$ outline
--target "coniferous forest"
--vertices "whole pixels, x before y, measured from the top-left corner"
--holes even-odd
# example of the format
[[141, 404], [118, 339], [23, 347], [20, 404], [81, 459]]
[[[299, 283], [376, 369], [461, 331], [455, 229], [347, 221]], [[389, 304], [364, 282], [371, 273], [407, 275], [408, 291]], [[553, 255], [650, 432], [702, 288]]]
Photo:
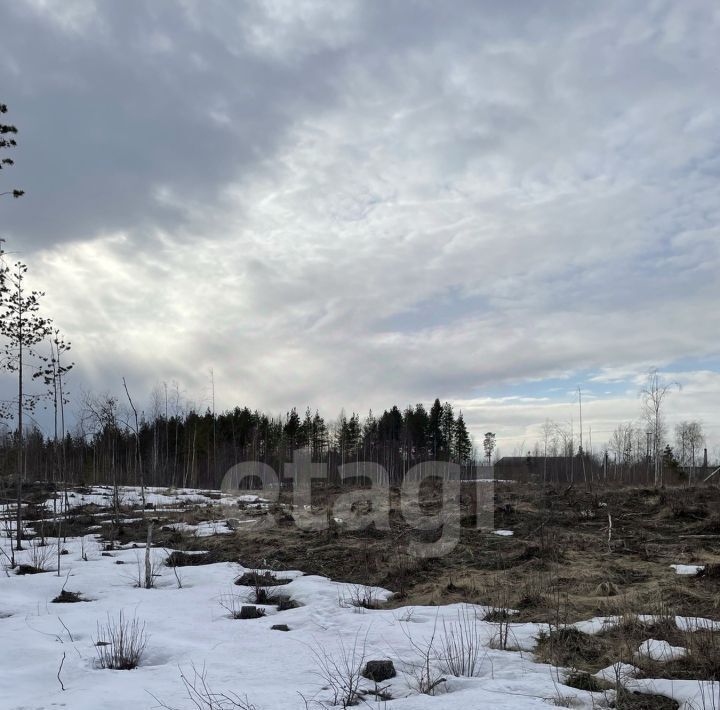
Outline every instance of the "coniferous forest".
[[[95, 397], [87, 394], [73, 431], [59, 432], [57, 440], [46, 436], [35, 426], [26, 431], [24, 445], [24, 464], [29, 477], [88, 484], [115, 481], [125, 484], [217, 488], [229, 467], [244, 461], [258, 461], [269, 465], [280, 475], [296, 449], [307, 449], [314, 462], [327, 462], [330, 475], [340, 465], [357, 461], [377, 462], [386, 469], [390, 483], [399, 483], [408, 469], [421, 462], [431, 460], [451, 461], [468, 467], [474, 459], [473, 447], [462, 413], [454, 411], [452, 405], [436, 399], [429, 410], [422, 404], [401, 408], [393, 406], [377, 416], [371, 412], [364, 419], [354, 413], [329, 421], [308, 407], [302, 415], [294, 408], [283, 417], [275, 417], [243, 406], [219, 413], [184, 408], [177, 389], [173, 392], [164, 387], [156, 388], [152, 415], [138, 412], [137, 426], [132, 408], [113, 396]], [[2, 471], [9, 476], [15, 472], [17, 434], [7, 430], [2, 439]]]

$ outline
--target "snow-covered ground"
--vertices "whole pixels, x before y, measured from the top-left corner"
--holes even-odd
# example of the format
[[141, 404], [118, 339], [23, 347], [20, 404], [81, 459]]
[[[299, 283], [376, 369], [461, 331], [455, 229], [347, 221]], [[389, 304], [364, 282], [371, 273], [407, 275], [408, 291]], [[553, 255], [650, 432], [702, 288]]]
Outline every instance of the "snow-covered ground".
[[[227, 505], [248, 504], [263, 505], [267, 503], [265, 499], [253, 494], [229, 494], [205, 490], [180, 488], [146, 487], [144, 492], [145, 503], [168, 510], [173, 506], [186, 506], [190, 504], [215, 504], [220, 501]], [[92, 504], [102, 507], [110, 507], [114, 504], [113, 495], [113, 488], [109, 486], [92, 486], [87, 492], [69, 491], [68, 496], [70, 507], [76, 507]], [[122, 506], [141, 506], [143, 498], [142, 488], [135, 486], [124, 486], [119, 488], [119, 496]], [[53, 500], [50, 499], [43, 504], [50, 512], [53, 508]], [[183, 507], [175, 509], [183, 511]]]
[[[392, 659], [399, 674], [382, 685], [392, 699], [381, 702], [366, 694], [365, 706], [403, 710], [475, 710], [479, 708], [535, 708], [570, 702], [577, 708], [596, 708], [603, 697], [562, 685], [566, 671], [534, 662], [532, 654], [540, 624], [510, 624], [508, 651], [494, 648], [498, 625], [478, 620], [476, 628], [482, 646], [474, 677], [451, 677], [436, 653], [431, 654], [432, 672], [445, 679], [434, 696], [419, 694], [415, 681], [424, 664], [423, 652], [463, 618], [482, 619], [487, 609], [466, 605], [369, 609], [356, 608], [349, 602], [369, 590], [296, 571], [273, 573], [293, 581], [274, 589], [302, 605], [280, 613], [270, 604], [263, 619], [232, 619], [223, 605], [234, 594], [238, 604], [250, 602], [251, 588], [234, 585], [234, 580], [247, 569], [227, 563], [179, 568], [180, 589], [173, 570], [163, 565], [165, 551], [151, 550], [159, 573], [154, 590], [135, 586], [145, 553], [140, 544], [104, 555], [93, 536], [66, 541], [60, 576], [53, 572], [20, 576], [9, 570], [0, 577], [0, 706], [5, 710], [49, 710], [53, 708], [91, 710], [159, 707], [159, 702], [178, 709], [195, 707], [188, 698], [179, 675], [205, 668], [207, 684], [216, 692], [236, 693], [261, 710], [289, 710], [332, 705], [332, 693], [318, 673], [320, 656], [357, 666], [364, 660]], [[149, 640], [139, 668], [129, 671], [100, 669], [97, 663], [98, 626], [122, 612], [126, 619], [138, 618], [144, 625]], [[627, 681], [631, 688], [662, 693], [699, 705], [703, 688], [695, 681]], [[62, 589], [79, 593], [89, 601], [71, 604], [51, 603]], [[639, 652], [655, 655], [683, 653], [678, 649], [668, 650], [661, 642], [650, 640]], [[593, 634], [614, 620], [606, 617], [577, 624], [581, 630]], [[388, 599], [392, 592], [376, 588], [369, 591], [378, 600]], [[19, 553], [18, 563], [30, 561], [30, 550]], [[176, 496], [156, 493], [168, 499], [166, 505], [177, 504]], [[287, 624], [289, 631], [272, 630], [274, 624]], [[363, 679], [361, 687], [370, 691], [375, 685]], [[8, 552], [8, 540], [0, 537], [0, 545]], [[678, 617], [678, 626], [693, 622]]]

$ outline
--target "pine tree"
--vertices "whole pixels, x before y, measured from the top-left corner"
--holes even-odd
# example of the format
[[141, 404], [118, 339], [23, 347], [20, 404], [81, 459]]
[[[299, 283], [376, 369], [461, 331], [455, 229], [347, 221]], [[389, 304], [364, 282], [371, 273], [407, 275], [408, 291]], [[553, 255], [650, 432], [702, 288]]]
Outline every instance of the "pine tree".
[[[14, 137], [18, 132], [17, 128], [13, 125], [0, 122], [0, 150], [10, 150], [18, 145]], [[10, 195], [14, 198], [20, 198], [25, 192], [19, 189], [12, 189], [0, 193], [0, 196]], [[0, 170], [14, 165], [14, 160], [8, 157], [0, 158]], [[0, 115], [7, 113], [7, 105], [0, 103]]]
[[495, 433], [487, 432], [484, 437], [483, 446], [488, 465], [490, 465], [493, 452], [495, 448], [496, 442], [496, 437]]
[[[74, 366], [74, 362], [66, 362], [65, 356], [71, 349], [71, 344], [63, 339], [59, 330], [55, 329], [50, 342], [50, 355], [45, 364], [42, 374], [43, 378], [53, 402], [54, 422], [54, 432], [53, 445], [55, 458], [54, 466], [64, 482], [64, 467], [65, 457], [64, 453], [65, 433], [64, 406], [69, 403], [67, 389], [65, 385], [64, 378]], [[62, 456], [60, 447], [62, 443]]]
[[329, 445], [328, 438], [327, 426], [323, 417], [320, 416], [318, 411], [316, 409], [312, 424], [312, 434], [311, 438], [312, 456], [316, 461], [321, 459], [325, 447]]
[[17, 443], [17, 472], [16, 493], [17, 501], [16, 526], [16, 549], [22, 549], [22, 483], [24, 476], [24, 435], [23, 428], [25, 411], [33, 409], [41, 395], [27, 393], [25, 388], [24, 369], [29, 366], [36, 368], [33, 377], [42, 377], [47, 359], [36, 351], [36, 346], [52, 334], [51, 322], [39, 315], [40, 301], [45, 293], [38, 291], [25, 292], [25, 283], [27, 266], [19, 261], [11, 267], [6, 264], [0, 251], [0, 292], [2, 296], [2, 312], [0, 312], [0, 334], [6, 339], [4, 364], [7, 369], [17, 375], [18, 395], [16, 405]]

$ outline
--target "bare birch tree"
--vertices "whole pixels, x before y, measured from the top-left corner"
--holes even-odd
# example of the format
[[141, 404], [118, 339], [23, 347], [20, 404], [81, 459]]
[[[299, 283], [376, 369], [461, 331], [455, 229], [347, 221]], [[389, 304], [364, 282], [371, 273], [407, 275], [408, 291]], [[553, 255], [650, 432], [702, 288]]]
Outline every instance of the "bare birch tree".
[[666, 398], [673, 388], [679, 387], [678, 383], [665, 381], [655, 368], [649, 371], [645, 387], [641, 391], [643, 417], [646, 421], [651, 438], [650, 447], [654, 473], [654, 484], [657, 488], [663, 484], [663, 473], [661, 452], [665, 441], [666, 433], [666, 426], [663, 407]]

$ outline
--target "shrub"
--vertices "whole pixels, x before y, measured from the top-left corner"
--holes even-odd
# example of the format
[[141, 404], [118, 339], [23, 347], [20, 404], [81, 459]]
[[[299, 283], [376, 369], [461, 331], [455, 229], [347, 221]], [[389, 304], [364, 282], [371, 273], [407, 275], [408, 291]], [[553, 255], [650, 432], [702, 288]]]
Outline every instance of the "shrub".
[[138, 666], [145, 650], [148, 638], [145, 632], [145, 622], [141, 623], [137, 618], [127, 619], [121, 611], [117, 620], [112, 619], [109, 615], [106, 623], [97, 627], [97, 638], [95, 642], [99, 667], [104, 669], [131, 670]]
[[29, 554], [29, 558], [30, 566], [34, 568], [36, 572], [44, 572], [49, 570], [50, 564], [55, 555], [55, 549], [54, 545], [42, 545], [38, 540], [34, 540], [30, 543]]
[[436, 662], [437, 650], [437, 616], [436, 616], [432, 634], [430, 638], [421, 642], [414, 639], [410, 630], [406, 625], [400, 627], [418, 657], [407, 662], [406, 671], [410, 677], [409, 682], [410, 686], [418, 692], [422, 694], [433, 696], [443, 687], [447, 680], [442, 672], [437, 666]]
[[293, 579], [274, 576], [271, 572], [267, 571], [260, 572], [259, 570], [254, 570], [243, 574], [235, 580], [235, 585], [241, 586], [264, 587], [281, 586], [290, 583]]
[[457, 677], [478, 675], [487, 652], [484, 648], [475, 613], [469, 607], [465, 606], [458, 612], [456, 621], [448, 623], [443, 621], [441, 634], [438, 639], [437, 653], [438, 659], [444, 672]]
[[378, 609], [380, 606], [380, 601], [377, 596], [377, 592], [374, 587], [363, 585], [350, 585], [346, 591], [340, 594], [339, 599], [339, 605], [342, 607], [354, 607], [360, 609]]
[[617, 710], [678, 710], [679, 706], [678, 702], [673, 699], [666, 696], [655, 694], [646, 694], [621, 688], [615, 697], [614, 706]]
[[576, 667], [590, 665], [595, 665], [606, 656], [608, 643], [598, 635], [588, 635], [572, 627], [552, 628], [549, 633], [543, 632], [539, 635], [536, 650], [536, 655], [541, 661], [550, 663], [555, 666]]
[[340, 706], [345, 709], [358, 703], [361, 697], [360, 692], [360, 687], [366, 652], [366, 638], [361, 641], [358, 632], [354, 637], [352, 645], [346, 645], [342, 638], [338, 637], [339, 649], [331, 653], [325, 646], [317, 644], [312, 650], [317, 666], [315, 673], [322, 681], [325, 687], [331, 691], [333, 696], [332, 702], [334, 706]]
[[[204, 668], [199, 672], [193, 665], [192, 670], [192, 677], [188, 677], [181, 669], [181, 679], [184, 685], [188, 698], [197, 710], [257, 710], [246, 698], [242, 698], [233, 692], [215, 692], [208, 684], [206, 678], [206, 672]], [[155, 698], [161, 708], [168, 710], [175, 710], [174, 708]]]
[[302, 605], [290, 597], [286, 596], [275, 596], [275, 602], [277, 606], [277, 611], [284, 611], [293, 609], [297, 608]]
[[165, 562], [166, 566], [173, 568], [188, 566], [197, 566], [211, 564], [220, 561], [216, 552], [212, 551], [191, 554], [183, 551], [176, 550], [168, 554]]
[[276, 577], [268, 571], [261, 572], [257, 570], [245, 573], [235, 580], [235, 584], [239, 586], [247, 586], [252, 587], [252, 592], [250, 596], [250, 600], [257, 604], [274, 604], [278, 596], [266, 588], [280, 586], [290, 583], [291, 579]]
[[36, 574], [44, 572], [46, 570], [38, 569], [32, 565], [26, 564], [19, 564], [16, 569], [16, 575], [23, 575]]
[[81, 593], [77, 592], [68, 591], [63, 589], [58, 596], [53, 599], [51, 603], [75, 603], [88, 601], [86, 599], [82, 598]]
[[608, 684], [600, 680], [594, 676], [584, 671], [571, 673], [565, 680], [564, 685], [577, 689], [592, 692], [600, 692], [608, 688]]

